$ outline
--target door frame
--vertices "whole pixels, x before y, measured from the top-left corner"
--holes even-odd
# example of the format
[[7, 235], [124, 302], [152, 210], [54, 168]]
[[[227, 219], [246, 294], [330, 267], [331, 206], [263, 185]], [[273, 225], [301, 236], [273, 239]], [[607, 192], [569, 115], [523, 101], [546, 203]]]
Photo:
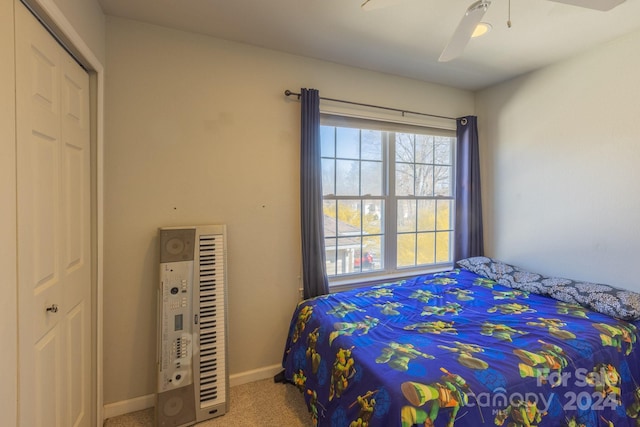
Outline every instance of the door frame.
[[92, 262], [92, 362], [94, 369], [92, 373], [92, 381], [95, 388], [92, 394], [95, 425], [101, 426], [103, 422], [103, 277], [103, 236], [104, 220], [103, 216], [104, 190], [104, 66], [60, 10], [53, 0], [19, 0], [35, 14], [58, 40], [88, 72], [90, 80], [91, 147], [91, 240]]

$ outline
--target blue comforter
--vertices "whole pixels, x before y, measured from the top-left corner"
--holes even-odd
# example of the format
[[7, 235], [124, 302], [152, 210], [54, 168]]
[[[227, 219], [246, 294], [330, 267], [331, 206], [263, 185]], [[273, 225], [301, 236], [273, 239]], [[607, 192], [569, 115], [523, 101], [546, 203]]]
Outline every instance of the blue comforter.
[[285, 376], [304, 393], [313, 424], [323, 426], [496, 426], [640, 426], [640, 357], [637, 343], [638, 325], [594, 312], [580, 306], [509, 288], [465, 270], [453, 270], [448, 272], [420, 276], [397, 282], [332, 294], [300, 302], [293, 315], [283, 360]]

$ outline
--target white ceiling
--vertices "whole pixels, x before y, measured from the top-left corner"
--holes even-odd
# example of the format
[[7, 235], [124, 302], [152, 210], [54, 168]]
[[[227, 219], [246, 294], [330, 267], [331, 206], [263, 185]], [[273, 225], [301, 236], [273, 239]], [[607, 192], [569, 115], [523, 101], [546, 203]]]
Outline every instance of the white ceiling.
[[509, 0], [493, 0], [483, 20], [492, 24], [493, 30], [483, 37], [471, 40], [461, 57], [447, 63], [439, 63], [437, 59], [472, 0], [398, 0], [396, 4], [382, 9], [363, 11], [360, 7], [361, 0], [98, 0], [106, 14], [123, 17], [309, 57], [470, 90], [478, 90], [583, 51], [640, 28], [640, 0], [628, 0], [607, 13], [543, 0], [511, 0], [511, 28], [507, 27]]

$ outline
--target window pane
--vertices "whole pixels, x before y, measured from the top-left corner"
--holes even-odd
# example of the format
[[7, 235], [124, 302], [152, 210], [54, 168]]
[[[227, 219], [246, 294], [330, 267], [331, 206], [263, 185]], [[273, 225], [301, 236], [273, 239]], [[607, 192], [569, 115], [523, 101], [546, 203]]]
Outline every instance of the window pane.
[[415, 162], [414, 151], [414, 135], [403, 133], [397, 133], [395, 140], [396, 158], [396, 162], [400, 162], [411, 163]]
[[436, 227], [436, 200], [417, 200], [418, 210], [417, 216], [418, 220], [418, 224], [417, 231], [435, 231]]
[[336, 219], [337, 215], [336, 206], [336, 202], [332, 200], [323, 200], [324, 226], [324, 234], [326, 238], [331, 237], [337, 236], [337, 226]]
[[398, 234], [397, 239], [397, 267], [406, 267], [415, 266], [416, 254], [416, 238], [415, 234]]
[[326, 263], [327, 275], [336, 275], [336, 260], [337, 262], [336, 256], [337, 252], [336, 249], [337, 243], [336, 239], [325, 239], [325, 251]]
[[451, 232], [436, 232], [436, 262], [451, 262]]
[[453, 202], [449, 200], [438, 200], [437, 203], [437, 230], [453, 230], [453, 220], [452, 216], [453, 212], [451, 208]]
[[398, 200], [397, 205], [397, 232], [416, 232], [416, 200]]
[[416, 135], [415, 146], [415, 161], [418, 163], [425, 163], [432, 164], [434, 161], [434, 147], [433, 143], [434, 137], [426, 135]]
[[419, 233], [418, 236], [417, 245], [418, 249], [417, 258], [417, 263], [420, 265], [433, 264], [435, 260], [435, 233]]
[[363, 161], [361, 164], [362, 169], [361, 176], [361, 195], [382, 196], [383, 180], [382, 172], [383, 174], [382, 162]]
[[384, 259], [383, 255], [382, 236], [368, 236], [363, 238], [363, 249], [364, 253], [362, 263], [362, 270], [379, 270], [384, 268], [382, 260]]
[[452, 150], [453, 138], [447, 137], [435, 137], [435, 163], [443, 165], [452, 165]]
[[336, 157], [347, 159], [359, 159], [360, 155], [360, 130], [351, 128], [337, 128], [336, 131], [337, 136], [336, 151]]
[[436, 166], [434, 171], [435, 173], [435, 182], [434, 191], [435, 195], [444, 196], [452, 196], [452, 184], [451, 186], [452, 178], [452, 166]]
[[337, 228], [339, 236], [348, 235], [361, 235], [361, 226], [362, 222], [361, 215], [361, 200], [340, 200], [338, 203]]
[[375, 160], [382, 161], [382, 131], [362, 130], [362, 137], [361, 158], [364, 160]]
[[409, 164], [400, 163], [396, 165], [396, 190], [396, 195], [401, 196], [414, 195], [414, 164]]
[[383, 202], [380, 200], [373, 201], [364, 201], [366, 207], [365, 212], [363, 219], [363, 231], [368, 234], [382, 234], [384, 229], [383, 224], [384, 219], [383, 212]]
[[325, 126], [320, 126], [321, 150], [321, 157], [335, 157], [335, 127]]
[[336, 160], [336, 195], [359, 195], [359, 162], [350, 160]]
[[336, 259], [336, 274], [345, 274], [354, 272], [354, 260], [356, 253], [360, 252], [361, 242], [360, 237], [347, 237], [345, 238], [338, 238], [336, 250], [337, 254]]
[[433, 196], [433, 165], [415, 165], [415, 173], [416, 177], [415, 188], [416, 188], [415, 193], [416, 196]]
[[335, 194], [335, 159], [322, 159], [321, 163], [322, 165], [322, 189], [323, 195]]

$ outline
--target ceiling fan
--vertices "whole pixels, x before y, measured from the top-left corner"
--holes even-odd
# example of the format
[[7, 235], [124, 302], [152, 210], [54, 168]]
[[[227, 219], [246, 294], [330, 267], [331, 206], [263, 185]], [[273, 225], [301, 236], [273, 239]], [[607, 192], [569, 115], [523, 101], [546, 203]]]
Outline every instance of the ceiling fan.
[[[473, 33], [487, 11], [491, 4], [491, 0], [477, 0], [468, 7], [468, 8], [438, 60], [440, 62], [447, 62], [461, 56]], [[596, 10], [605, 11], [612, 9], [626, 0], [550, 0], [558, 3], [562, 3]], [[404, 0], [365, 0], [361, 5], [362, 9], [367, 10], [377, 9], [390, 6]]]

